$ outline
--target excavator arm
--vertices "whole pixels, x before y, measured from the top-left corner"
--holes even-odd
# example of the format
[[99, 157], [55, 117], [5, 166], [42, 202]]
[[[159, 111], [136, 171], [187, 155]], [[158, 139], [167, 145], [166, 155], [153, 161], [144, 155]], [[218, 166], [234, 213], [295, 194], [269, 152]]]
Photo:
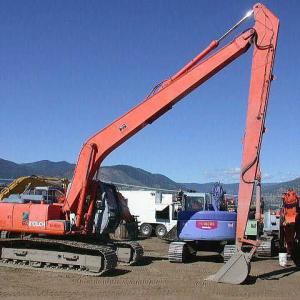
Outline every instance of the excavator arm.
[[237, 243], [239, 250], [244, 243], [250, 244], [254, 241], [248, 241], [244, 239], [244, 234], [248, 217], [248, 214], [253, 192], [255, 180], [259, 177], [259, 160], [263, 134], [265, 130], [265, 122], [267, 110], [270, 87], [273, 78], [272, 71], [273, 67], [279, 27], [279, 19], [262, 5], [254, 6], [254, 17], [256, 21], [254, 28], [256, 35], [253, 56], [247, 115], [246, 128], [244, 140], [238, 200], [237, 239]]
[[[73, 180], [64, 207], [66, 213], [72, 212], [76, 214], [76, 225], [78, 229], [83, 225], [83, 217], [85, 213], [85, 204], [88, 194], [94, 191], [91, 183], [102, 162], [108, 154], [147, 125], [150, 124], [170, 109], [180, 100], [244, 53], [253, 45], [253, 54], [251, 80], [249, 94], [247, 118], [243, 152], [239, 193], [237, 232], [236, 238], [239, 250], [244, 243], [253, 243], [244, 239], [245, 230], [254, 187], [254, 182], [257, 176], [262, 137], [265, 129], [265, 121], [275, 53], [279, 26], [279, 19], [262, 4], [256, 4], [253, 9], [253, 13], [255, 22], [254, 26], [238, 36], [231, 42], [218, 51], [211, 53], [227, 35], [241, 23], [245, 18], [239, 22], [221, 38], [212, 42], [207, 48], [173, 76], [155, 88], [149, 96], [141, 103], [100, 131], [90, 138], [84, 145], [80, 153], [74, 174]], [[91, 210], [94, 202], [90, 202], [88, 217], [92, 217]], [[257, 243], [254, 243], [254, 251]]]
[[[279, 19], [269, 10], [261, 4], [254, 5], [254, 12], [255, 24], [253, 28], [256, 32], [256, 36], [254, 40], [254, 49], [253, 53], [251, 77], [248, 102], [248, 107], [245, 134], [243, 144], [243, 150], [240, 179], [238, 198], [237, 226], [236, 237], [237, 252], [231, 258], [219, 271], [207, 279], [219, 282], [237, 284], [244, 282], [248, 276], [250, 271], [250, 261], [260, 242], [246, 239], [245, 238], [245, 233], [248, 216], [256, 181], [260, 181], [261, 173], [260, 175], [259, 161], [263, 135], [265, 131], [265, 124], [270, 88], [273, 77], [272, 73], [275, 56], [279, 27]], [[245, 245], [252, 246], [250, 252], [244, 254], [243, 249]], [[260, 198], [258, 195], [256, 201]]]

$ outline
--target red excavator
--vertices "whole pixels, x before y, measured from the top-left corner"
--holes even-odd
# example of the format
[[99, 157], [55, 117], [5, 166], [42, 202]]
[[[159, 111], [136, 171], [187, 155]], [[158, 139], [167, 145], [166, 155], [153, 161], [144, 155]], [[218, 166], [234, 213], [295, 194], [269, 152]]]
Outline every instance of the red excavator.
[[[247, 240], [244, 236], [254, 184], [258, 170], [259, 159], [269, 96], [279, 25], [279, 19], [267, 8], [261, 4], [256, 4], [251, 11], [219, 39], [212, 41], [208, 47], [174, 75], [156, 86], [144, 101], [87, 140], [80, 153], [70, 189], [63, 203], [46, 203], [41, 199], [28, 199], [23, 203], [0, 203], [1, 264], [62, 270], [71, 270], [91, 275], [98, 275], [116, 266], [116, 253], [129, 262], [136, 261], [142, 251], [138, 244], [117, 244], [105, 239], [109, 231], [117, 225], [121, 218], [115, 187], [97, 180], [97, 175], [100, 165], [107, 155], [143, 128], [157, 119], [169, 110], [180, 100], [244, 53], [252, 46], [254, 47], [248, 107], [239, 193], [236, 242], [239, 251], [228, 261], [231, 267], [226, 266], [224, 274], [216, 274], [212, 279], [224, 282], [241, 283], [249, 274], [249, 262], [258, 245], [257, 241]], [[231, 32], [252, 15], [255, 21], [253, 26], [240, 34], [218, 51], [214, 51]], [[242, 251], [245, 243], [253, 247], [249, 254]]]
[[291, 256], [296, 266], [300, 266], [300, 211], [299, 202], [300, 198], [297, 194], [295, 190], [289, 188], [282, 196], [282, 208], [280, 212], [280, 243], [281, 249], [286, 249], [287, 253]]

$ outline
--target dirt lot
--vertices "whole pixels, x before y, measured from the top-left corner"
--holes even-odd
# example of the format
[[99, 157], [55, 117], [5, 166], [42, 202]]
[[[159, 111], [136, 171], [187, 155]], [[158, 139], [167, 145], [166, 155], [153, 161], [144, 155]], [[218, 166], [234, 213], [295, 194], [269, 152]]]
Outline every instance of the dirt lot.
[[168, 244], [155, 238], [141, 241], [145, 249], [145, 260], [142, 265], [129, 267], [121, 266], [112, 274], [105, 277], [93, 278], [76, 275], [36, 271], [19, 270], [4, 267], [0, 268], [0, 299], [93, 299], [152, 299], [156, 298], [163, 299], [248, 299], [299, 299], [300, 291], [300, 273], [292, 266], [284, 269], [278, 266], [278, 259], [261, 260], [252, 263], [251, 277], [247, 285], [234, 286], [204, 281], [206, 277], [219, 269], [221, 265], [216, 256], [202, 256], [195, 262], [188, 264], [170, 264], [166, 257]]

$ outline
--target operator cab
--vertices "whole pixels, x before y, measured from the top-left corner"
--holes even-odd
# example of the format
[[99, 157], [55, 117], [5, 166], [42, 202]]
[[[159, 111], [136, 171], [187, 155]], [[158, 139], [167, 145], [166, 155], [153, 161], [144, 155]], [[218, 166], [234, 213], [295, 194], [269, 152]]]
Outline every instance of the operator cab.
[[183, 210], [186, 211], [207, 211], [214, 210], [212, 203], [211, 197], [209, 193], [189, 193], [185, 192], [184, 194], [183, 201]]
[[63, 188], [58, 187], [54, 186], [43, 186], [39, 187], [36, 187], [29, 189], [25, 191], [21, 194], [11, 194], [8, 198], [4, 198], [2, 202], [9, 203], [32, 203], [39, 204], [44, 203], [49, 204], [58, 203], [62, 202], [65, 197]]
[[36, 187], [33, 189], [31, 189], [23, 194], [28, 195], [38, 195], [42, 196], [43, 201], [44, 201], [47, 203], [55, 203], [60, 202], [60, 198], [64, 198], [64, 190], [61, 188], [56, 187], [52, 186], [48, 186], [44, 187], [43, 186], [41, 187]]

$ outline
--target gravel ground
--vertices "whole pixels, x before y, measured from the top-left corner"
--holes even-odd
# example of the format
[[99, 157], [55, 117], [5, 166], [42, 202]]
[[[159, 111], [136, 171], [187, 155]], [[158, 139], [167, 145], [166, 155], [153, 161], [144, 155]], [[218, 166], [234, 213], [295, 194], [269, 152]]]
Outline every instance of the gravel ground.
[[299, 299], [300, 291], [300, 272], [294, 267], [281, 268], [278, 264], [278, 258], [255, 261], [252, 265], [249, 283], [237, 286], [216, 283], [203, 280], [208, 276], [216, 272], [222, 265], [217, 256], [209, 255], [199, 256], [195, 262], [187, 264], [172, 264], [168, 262], [167, 257], [168, 244], [155, 238], [140, 241], [145, 250], [145, 258], [142, 264], [138, 266], [120, 266], [111, 274], [104, 277], [94, 278], [76, 275], [49, 272], [21, 270], [3, 267], [0, 268], [0, 299], [73, 299], [155, 299], [219, 299]]

